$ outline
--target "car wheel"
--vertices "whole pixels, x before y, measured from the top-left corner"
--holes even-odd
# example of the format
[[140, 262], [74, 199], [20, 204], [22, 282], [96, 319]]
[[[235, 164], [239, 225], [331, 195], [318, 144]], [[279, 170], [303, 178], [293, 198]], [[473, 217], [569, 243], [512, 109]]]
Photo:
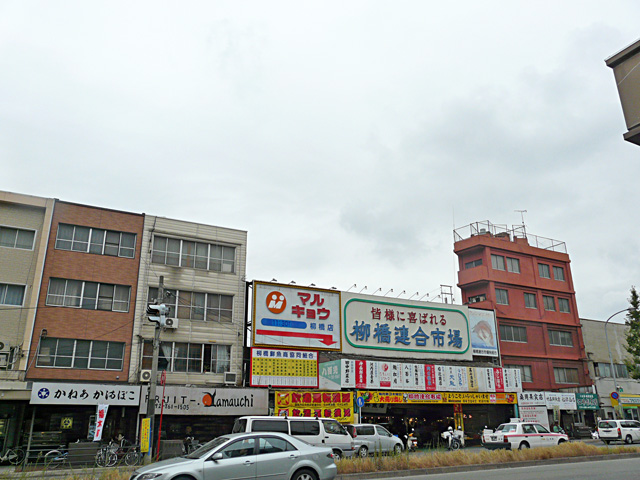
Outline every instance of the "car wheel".
[[518, 450], [529, 449], [530, 447], [530, 445], [526, 442], [522, 442], [519, 446]]
[[316, 473], [311, 470], [307, 469], [303, 469], [298, 471], [293, 475], [292, 480], [318, 480], [318, 477]]
[[334, 450], [333, 453], [334, 460], [336, 460], [337, 461], [342, 459], [343, 457], [342, 453], [338, 450]]
[[558, 445], [562, 445], [560, 444], [565, 443], [565, 440], [564, 439], [560, 439], [558, 442]]
[[628, 444], [632, 444], [633, 442], [632, 436], [631, 435], [627, 435], [625, 438], [625, 443]]
[[400, 445], [396, 444], [394, 447], [393, 453], [396, 455], [399, 455], [402, 451], [402, 447]]
[[358, 456], [362, 458], [366, 458], [368, 455], [368, 448], [365, 446], [361, 446], [358, 451]]
[[603, 440], [603, 442], [607, 445], [609, 445], [610, 441], [608, 440]]

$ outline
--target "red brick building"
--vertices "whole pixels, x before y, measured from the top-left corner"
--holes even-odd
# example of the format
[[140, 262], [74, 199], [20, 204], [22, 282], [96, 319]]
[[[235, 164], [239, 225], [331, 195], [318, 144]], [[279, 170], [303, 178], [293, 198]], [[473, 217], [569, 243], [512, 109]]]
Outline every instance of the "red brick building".
[[127, 382], [128, 378], [142, 238], [144, 215], [56, 201], [47, 249], [44, 270], [26, 376], [30, 380], [80, 381], [87, 382]]
[[524, 390], [548, 391], [591, 385], [570, 267], [570, 260], [563, 242], [526, 234], [523, 227], [508, 229], [504, 226], [494, 225], [487, 221], [472, 224], [454, 231], [454, 249], [459, 261], [458, 285], [461, 290], [463, 303], [486, 309], [495, 309], [500, 339], [500, 351], [503, 367], [520, 368]]

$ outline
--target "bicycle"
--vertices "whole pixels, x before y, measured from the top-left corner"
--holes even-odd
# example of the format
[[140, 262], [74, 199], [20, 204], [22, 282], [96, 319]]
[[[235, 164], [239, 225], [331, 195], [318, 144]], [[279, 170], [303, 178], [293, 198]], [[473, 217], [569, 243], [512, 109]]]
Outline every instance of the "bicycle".
[[111, 467], [123, 461], [127, 466], [134, 466], [139, 464], [142, 458], [142, 456], [139, 450], [139, 446], [126, 446], [126, 440], [122, 440], [119, 444], [113, 441], [99, 449], [96, 455], [96, 465], [100, 467]]
[[25, 452], [19, 446], [14, 448], [8, 448], [0, 459], [0, 463], [8, 462], [13, 465], [17, 465], [23, 462], [25, 457]]
[[64, 449], [64, 446], [60, 446], [59, 449], [55, 449], [50, 451], [45, 454], [44, 459], [45, 469], [55, 469], [65, 465], [68, 461], [68, 451]]

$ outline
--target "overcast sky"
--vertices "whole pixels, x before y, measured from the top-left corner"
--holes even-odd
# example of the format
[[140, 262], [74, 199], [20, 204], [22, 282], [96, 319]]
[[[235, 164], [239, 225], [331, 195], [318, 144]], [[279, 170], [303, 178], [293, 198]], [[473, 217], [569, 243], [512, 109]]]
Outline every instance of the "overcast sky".
[[383, 1], [226, 1], [186, 2], [0, 1], [0, 189], [75, 202], [248, 230], [248, 278], [329, 287], [384, 293], [393, 287], [393, 296], [438, 295], [441, 285], [456, 285], [457, 261], [453, 252], [453, 228], [484, 220], [499, 224], [520, 224], [522, 209], [529, 233], [565, 241], [570, 255], [580, 317], [602, 319], [627, 306], [630, 285], [640, 284], [640, 147], [622, 141], [625, 126], [613, 74], [603, 60], [638, 39], [639, 1]]

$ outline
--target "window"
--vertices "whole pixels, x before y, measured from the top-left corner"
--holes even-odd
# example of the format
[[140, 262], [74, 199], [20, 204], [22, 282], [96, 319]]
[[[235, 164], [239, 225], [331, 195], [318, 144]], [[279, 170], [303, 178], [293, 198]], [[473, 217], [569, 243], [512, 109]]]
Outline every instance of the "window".
[[564, 298], [558, 298], [558, 308], [560, 312], [566, 313], [570, 313], [570, 307], [569, 300]]
[[520, 265], [519, 260], [520, 259], [507, 257], [506, 261], [507, 263], [507, 269], [509, 272], [516, 273], [520, 273]]
[[537, 309], [537, 302], [536, 295], [531, 293], [526, 293], [525, 291], [524, 295], [525, 307], [528, 308]]
[[526, 327], [517, 326], [509, 325], [499, 325], [500, 339], [503, 341], [514, 342], [527, 343], [527, 332]]
[[468, 303], [474, 303], [481, 302], [486, 300], [486, 294], [479, 294], [479, 295], [468, 297]]
[[287, 451], [294, 451], [297, 449], [284, 439], [276, 437], [261, 437], [257, 440], [259, 441], [259, 446], [258, 455], [262, 454], [279, 453]]
[[136, 241], [136, 234], [94, 228], [82, 226], [70, 225], [61, 223], [58, 226], [55, 248], [57, 249], [112, 256], [116, 256], [128, 258], [134, 258]]
[[315, 436], [320, 434], [319, 422], [315, 420], [290, 420], [291, 435], [311, 436]]
[[50, 280], [46, 303], [47, 305], [119, 312], [128, 312], [130, 300], [130, 287], [121, 285], [104, 284], [74, 280], [51, 278]]
[[554, 375], [556, 383], [573, 384], [579, 384], [578, 368], [554, 367]]
[[504, 271], [505, 269], [504, 257], [502, 256], [495, 255], [491, 255], [492, 268], [496, 270], [500, 270]]
[[482, 264], [482, 260], [481, 258], [479, 259], [465, 263], [465, 269], [468, 269], [483, 265]]
[[23, 305], [25, 289], [25, 285], [4, 284], [0, 283], [0, 305], [21, 306]]
[[[231, 365], [231, 345], [222, 345], [202, 344], [179, 342], [162, 342], [160, 347], [159, 358], [159, 368], [164, 369], [168, 372], [203, 373], [224, 373], [230, 371]], [[144, 341], [143, 350], [142, 369], [151, 369], [153, 351], [152, 343], [148, 341]]]
[[553, 271], [554, 279], [558, 281], [565, 281], [564, 272], [563, 268], [559, 267], [553, 266]]
[[539, 272], [539, 276], [542, 278], [550, 278], [550, 274], [549, 265], [545, 264], [538, 264]]
[[539, 424], [535, 424], [535, 427], [538, 433], [546, 434], [547, 433], [551, 433], [545, 427]]
[[572, 333], [568, 331], [550, 330], [548, 331], [551, 345], [572, 347], [574, 346], [573, 342]]
[[235, 273], [235, 247], [169, 238], [154, 235], [152, 253], [152, 263], [169, 265], [201, 269], [225, 273]]
[[504, 368], [518, 369], [520, 371], [521, 377], [521, 381], [524, 382], [531, 382], [533, 381], [532, 374], [532, 370], [530, 365], [504, 365]]
[[[165, 289], [165, 295], [164, 304], [169, 307], [169, 317], [184, 319], [223, 322], [232, 322], [233, 314], [233, 296], [210, 293], [192, 292], [188, 291]], [[158, 288], [153, 287], [149, 288], [148, 305], [158, 298]]]
[[499, 304], [503, 305], [507, 305], [509, 304], [508, 295], [508, 291], [503, 289], [496, 288], [495, 290], [496, 294], [496, 303]]
[[[611, 365], [608, 363], [600, 362], [595, 364], [595, 372], [596, 376], [601, 377], [612, 377], [611, 369]], [[629, 372], [627, 366], [624, 364], [614, 364], [616, 378], [629, 378]]]
[[373, 425], [368, 425], [366, 426], [360, 426], [356, 427], [356, 431], [357, 435], [370, 436], [375, 435], [375, 430]]
[[555, 300], [553, 296], [549, 296], [543, 295], [543, 299], [544, 309], [547, 311], [554, 311], [556, 310], [555, 305]]
[[268, 420], [256, 419], [252, 421], [251, 430], [253, 432], [272, 432], [289, 433], [289, 427], [286, 420]]
[[4, 247], [20, 249], [32, 250], [35, 237], [35, 230], [28, 230], [4, 226], [0, 226], [0, 246]]
[[36, 366], [43, 367], [108, 370], [122, 370], [125, 344], [120, 342], [99, 341], [56, 338], [47, 337], [41, 340], [38, 352]]

